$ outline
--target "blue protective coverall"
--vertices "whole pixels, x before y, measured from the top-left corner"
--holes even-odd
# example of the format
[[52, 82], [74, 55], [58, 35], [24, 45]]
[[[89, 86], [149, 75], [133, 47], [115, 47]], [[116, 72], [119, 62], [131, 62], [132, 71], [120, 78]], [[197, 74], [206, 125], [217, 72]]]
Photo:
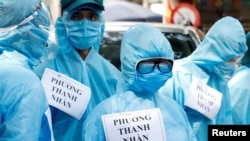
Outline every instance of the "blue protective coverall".
[[[63, 17], [59, 17], [56, 24], [56, 29], [57, 39], [59, 46], [59, 50], [60, 50], [55, 58], [41, 65], [36, 68], [36, 72], [39, 77], [42, 77], [45, 68], [49, 68], [66, 75], [81, 83], [86, 85], [90, 87], [91, 91], [91, 96], [86, 110], [80, 120], [78, 120], [70, 115], [60, 110], [55, 107], [51, 106], [53, 132], [54, 134], [55, 140], [62, 141], [76, 141], [81, 140], [82, 125], [92, 108], [103, 100], [115, 93], [117, 80], [120, 76], [120, 72], [117, 68], [104, 58], [98, 53], [104, 30], [104, 24], [101, 15], [99, 14], [101, 20], [97, 21], [100, 26], [94, 28], [100, 30], [99, 34], [100, 38], [95, 42], [93, 44], [84, 62], [81, 57], [78, 53], [74, 47], [72, 47], [71, 42], [67, 40], [69, 35], [67, 32], [68, 25], [75, 22], [69, 20], [70, 15], [83, 7], [87, 4], [83, 1], [75, 1], [77, 3], [75, 6], [76, 8], [71, 11], [64, 12]], [[76, 5], [80, 2], [80, 5]]]
[[50, 25], [49, 13], [40, 4], [40, 0], [32, 0], [34, 1], [26, 0], [1, 0], [0, 5], [0, 71], [0, 141], [36, 141], [40, 140], [47, 141], [53, 140], [53, 137], [51, 133], [51, 127], [49, 123], [50, 119], [45, 116], [50, 113], [49, 108], [44, 89], [39, 79], [34, 72], [33, 69], [39, 63], [41, 58], [45, 57], [48, 50], [45, 45], [46, 45], [49, 32], [43, 28], [39, 27], [49, 27]]
[[[187, 114], [191, 125], [199, 141], [204, 141], [208, 140], [207, 133], [208, 135], [208, 124], [232, 124], [232, 110], [230, 104], [230, 97], [229, 90], [227, 85], [227, 81], [224, 77], [220, 70], [220, 65], [229, 60], [236, 57], [241, 55], [247, 51], [246, 39], [245, 36], [244, 29], [240, 22], [236, 19], [232, 17], [227, 16], [222, 18], [215, 22], [207, 33], [202, 41], [193, 53], [189, 56], [183, 59], [175, 61], [174, 68], [173, 77], [160, 89], [161, 93], [166, 94], [175, 100], [183, 107]], [[194, 77], [200, 79], [204, 83], [216, 90], [220, 92], [222, 96], [221, 106], [216, 116], [211, 120], [200, 113], [184, 105], [186, 99], [190, 92], [191, 83]]]
[[[248, 50], [244, 55], [241, 61], [241, 65], [236, 71], [233, 75], [228, 84], [230, 91], [231, 97], [231, 101], [233, 117], [234, 124], [250, 124], [250, 89], [249, 85], [250, 75], [250, 51], [248, 48]], [[250, 33], [249, 31], [246, 37], [247, 39], [247, 44], [249, 48], [250, 46]]]
[[[114, 113], [137, 111], [156, 108], [159, 108], [162, 115], [163, 123], [167, 140], [170, 141], [176, 140], [177, 141], [185, 141], [196, 140], [195, 136], [190, 126], [186, 115], [183, 109], [173, 100], [165, 95], [162, 95], [157, 92], [151, 92], [144, 89], [146, 88], [142, 86], [140, 81], [136, 77], [137, 73], [135, 69], [136, 65], [136, 62], [142, 59], [159, 57], [167, 59], [172, 60], [174, 55], [170, 44], [159, 30], [149, 25], [145, 24], [141, 24], [130, 27], [126, 32], [123, 37], [122, 41], [121, 50], [121, 54], [120, 59], [122, 64], [121, 67], [121, 79], [119, 79], [119, 84], [117, 88], [118, 93], [105, 100], [95, 107], [85, 122], [83, 126], [83, 140], [88, 141], [106, 141], [105, 136], [104, 129], [101, 117], [103, 115]], [[152, 89], [149, 87], [154, 87], [160, 81], [156, 79], [151, 79], [147, 89]], [[164, 77], [158, 73], [157, 77], [159, 78]], [[164, 82], [168, 80], [166, 79]]]

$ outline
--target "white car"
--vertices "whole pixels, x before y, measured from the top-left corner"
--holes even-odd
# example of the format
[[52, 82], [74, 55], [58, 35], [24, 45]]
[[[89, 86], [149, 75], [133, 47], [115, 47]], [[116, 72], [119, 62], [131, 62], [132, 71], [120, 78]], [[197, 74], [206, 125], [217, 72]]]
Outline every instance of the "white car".
[[[155, 23], [151, 23], [147, 22], [147, 24], [150, 24], [158, 28], [165, 36], [170, 42], [172, 46], [173, 50], [175, 54], [175, 59], [179, 59], [187, 56], [193, 52], [202, 39], [204, 35], [203, 32], [196, 28], [192, 26], [188, 26], [172, 24]], [[124, 32], [132, 25], [140, 23], [141, 22], [123, 22], [125, 21], [119, 22], [115, 21], [113, 22], [106, 22], [105, 28], [104, 37], [102, 41], [101, 46], [99, 51], [102, 56], [108, 60], [113, 64], [119, 69], [120, 69], [120, 52], [121, 40]]]

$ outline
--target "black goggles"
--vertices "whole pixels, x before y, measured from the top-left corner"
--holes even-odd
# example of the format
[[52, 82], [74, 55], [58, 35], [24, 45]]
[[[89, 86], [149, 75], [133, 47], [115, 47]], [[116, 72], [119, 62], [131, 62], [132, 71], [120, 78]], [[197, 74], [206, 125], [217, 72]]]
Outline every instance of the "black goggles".
[[173, 61], [171, 60], [160, 58], [161, 59], [157, 58], [158, 59], [153, 58], [155, 59], [149, 59], [141, 60], [137, 62], [136, 67], [137, 72], [138, 72], [142, 74], [148, 74], [152, 72], [154, 71], [152, 70], [154, 70], [156, 66], [158, 70], [163, 73], [168, 73], [172, 71], [173, 63]]

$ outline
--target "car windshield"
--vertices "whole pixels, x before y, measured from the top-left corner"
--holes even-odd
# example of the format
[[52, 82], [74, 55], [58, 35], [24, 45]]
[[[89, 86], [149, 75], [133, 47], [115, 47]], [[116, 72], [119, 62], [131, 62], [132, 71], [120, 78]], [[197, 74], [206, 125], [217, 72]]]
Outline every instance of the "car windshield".
[[[120, 61], [120, 49], [122, 37], [124, 33], [124, 31], [108, 31], [104, 33], [104, 37], [101, 45], [100, 52], [101, 55], [108, 60], [119, 69], [120, 69], [121, 62]], [[195, 49], [198, 43], [194, 42], [194, 41], [189, 34], [175, 33], [162, 32], [164, 35], [169, 41], [172, 46], [173, 50], [175, 54], [175, 59], [179, 59], [187, 56], [192, 53]]]

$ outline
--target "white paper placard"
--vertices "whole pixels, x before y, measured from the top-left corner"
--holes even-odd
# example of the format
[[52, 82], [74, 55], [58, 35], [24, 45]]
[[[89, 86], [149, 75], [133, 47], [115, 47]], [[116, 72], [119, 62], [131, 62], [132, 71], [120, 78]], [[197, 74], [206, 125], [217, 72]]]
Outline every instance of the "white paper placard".
[[46, 94], [49, 104], [57, 108], [74, 117], [79, 120], [82, 116], [89, 102], [90, 97], [91, 95], [91, 91], [89, 87], [85, 85], [84, 85], [77, 81], [63, 74], [57, 72], [48, 68], [46, 68], [41, 81], [45, 89]]
[[201, 113], [205, 116], [209, 118], [209, 119], [213, 119], [217, 114], [221, 106], [222, 94], [218, 91], [212, 88], [200, 80], [196, 78], [193, 78], [190, 89], [190, 92], [187, 97], [184, 104], [189, 107]]
[[144, 141], [166, 141], [166, 137], [165, 130], [160, 110], [159, 108], [154, 108], [156, 109], [145, 110], [141, 111], [127, 112], [111, 114], [102, 116], [102, 120], [104, 128], [106, 140], [109, 141], [135, 141], [139, 140]]

